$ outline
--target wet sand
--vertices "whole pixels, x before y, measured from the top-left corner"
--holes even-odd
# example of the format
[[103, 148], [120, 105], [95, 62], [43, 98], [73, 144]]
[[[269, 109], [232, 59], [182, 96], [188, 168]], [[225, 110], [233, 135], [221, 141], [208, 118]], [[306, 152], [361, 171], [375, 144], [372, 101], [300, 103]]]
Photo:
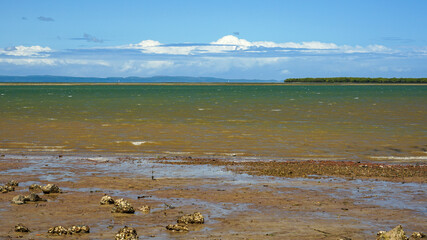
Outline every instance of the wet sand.
[[[21, 182], [14, 192], [0, 194], [0, 239], [113, 239], [118, 230], [126, 225], [136, 229], [141, 239], [347, 239], [374, 239], [378, 230], [388, 230], [401, 223], [408, 236], [414, 231], [426, 232], [427, 220], [426, 165], [377, 164], [328, 162], [297, 162], [291, 173], [284, 171], [283, 163], [256, 163], [231, 159], [158, 158], [103, 156], [4, 155], [0, 159], [0, 184], [13, 179]], [[56, 183], [64, 192], [60, 194], [38, 194], [49, 201], [15, 206], [9, 201], [18, 194], [28, 194], [28, 187], [34, 183], [41, 184]], [[165, 229], [166, 225], [175, 223], [178, 216], [200, 211], [205, 217], [205, 224], [190, 226], [189, 233], [173, 233]], [[128, 200], [136, 210], [135, 214], [111, 214], [111, 206], [100, 205], [99, 201], [104, 194]], [[47, 234], [47, 229], [57, 225], [67, 226], [76, 225], [89, 225], [91, 233], [57, 237]], [[31, 233], [16, 233], [12, 230], [19, 222], [30, 228]], [[151, 213], [143, 213], [137, 209], [145, 204], [151, 206]], [[363, 171], [372, 173], [363, 175]]]

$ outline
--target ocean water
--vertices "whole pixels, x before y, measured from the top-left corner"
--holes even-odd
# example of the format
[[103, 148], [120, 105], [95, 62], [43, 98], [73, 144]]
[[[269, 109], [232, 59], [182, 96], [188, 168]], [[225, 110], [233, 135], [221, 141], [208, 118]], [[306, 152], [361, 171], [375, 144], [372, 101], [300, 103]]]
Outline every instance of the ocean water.
[[359, 85], [355, 86], [325, 85], [246, 85], [242, 84], [224, 85], [148, 85], [80, 85], [58, 86], [0, 86], [0, 153], [6, 154], [10, 153], [47, 152], [56, 154], [105, 153], [137, 155], [165, 155], [251, 157], [263, 159], [279, 158], [286, 159], [334, 159], [425, 162], [427, 158], [427, 85]]

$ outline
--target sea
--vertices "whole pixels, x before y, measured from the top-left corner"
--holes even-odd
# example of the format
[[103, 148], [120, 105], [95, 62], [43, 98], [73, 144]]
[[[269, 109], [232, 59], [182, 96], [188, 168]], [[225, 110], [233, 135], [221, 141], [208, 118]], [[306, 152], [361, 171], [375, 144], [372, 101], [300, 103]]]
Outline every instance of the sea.
[[277, 160], [341, 160], [397, 162], [427, 162], [427, 85], [311, 85], [218, 83], [214, 84], [113, 84], [109, 84], [0, 85], [0, 154], [112, 154], [116, 155], [218, 157], [242, 159]]

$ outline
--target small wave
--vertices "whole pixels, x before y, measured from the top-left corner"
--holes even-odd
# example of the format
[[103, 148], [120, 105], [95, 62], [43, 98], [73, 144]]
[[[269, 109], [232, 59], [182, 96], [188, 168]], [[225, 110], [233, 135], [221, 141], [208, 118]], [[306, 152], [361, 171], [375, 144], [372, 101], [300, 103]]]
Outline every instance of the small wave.
[[119, 144], [124, 143], [129, 143], [135, 146], [138, 146], [149, 143], [155, 143], [151, 141], [116, 141], [114, 142]]
[[272, 112], [279, 112], [283, 110], [280, 109], [271, 109]]
[[224, 153], [221, 155], [230, 156], [240, 156], [245, 154], [243, 153]]

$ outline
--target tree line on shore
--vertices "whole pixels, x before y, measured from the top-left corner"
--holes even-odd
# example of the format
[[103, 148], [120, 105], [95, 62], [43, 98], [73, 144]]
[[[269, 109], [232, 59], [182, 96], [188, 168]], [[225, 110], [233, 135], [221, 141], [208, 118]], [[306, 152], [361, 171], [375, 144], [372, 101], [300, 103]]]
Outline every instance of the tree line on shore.
[[283, 81], [286, 83], [302, 82], [311, 83], [427, 83], [427, 78], [370, 78], [350, 77], [336, 77], [332, 78], [289, 78]]

